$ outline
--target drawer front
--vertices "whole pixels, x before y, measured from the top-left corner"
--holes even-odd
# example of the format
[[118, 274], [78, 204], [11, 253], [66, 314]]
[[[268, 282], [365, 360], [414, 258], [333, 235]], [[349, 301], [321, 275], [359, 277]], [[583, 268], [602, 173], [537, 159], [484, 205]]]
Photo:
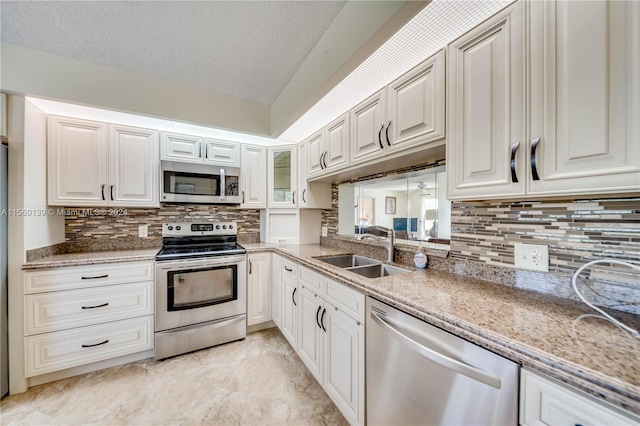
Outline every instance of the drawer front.
[[109, 286], [86, 289], [25, 295], [25, 335], [30, 335], [56, 331], [153, 314], [154, 301], [153, 294], [154, 286], [152, 281], [146, 282]]
[[640, 424], [640, 418], [630, 414], [626, 415], [620, 412], [616, 408], [610, 407], [579, 391], [573, 390], [525, 369], [522, 369], [520, 424], [527, 426], [542, 425], [579, 424], [586, 425], [590, 424], [611, 425]]
[[319, 296], [323, 296], [324, 292], [324, 278], [323, 276], [308, 269], [304, 267], [299, 267], [299, 283], [306, 288]]
[[297, 280], [298, 272], [298, 264], [289, 260], [283, 258], [282, 261], [282, 272], [283, 276], [290, 276], [296, 280]]
[[357, 291], [329, 279], [325, 279], [326, 286], [326, 290], [324, 298], [329, 302], [358, 321], [364, 322], [365, 314], [365, 296]]
[[25, 339], [25, 355], [26, 359], [25, 372], [26, 378], [42, 374], [147, 350], [154, 348], [153, 315], [103, 324], [84, 327], [63, 331], [32, 336]]
[[24, 293], [28, 294], [52, 291], [65, 290], [135, 282], [150, 281], [154, 280], [154, 262], [149, 260], [144, 262], [132, 262], [62, 268], [29, 272], [24, 273]]

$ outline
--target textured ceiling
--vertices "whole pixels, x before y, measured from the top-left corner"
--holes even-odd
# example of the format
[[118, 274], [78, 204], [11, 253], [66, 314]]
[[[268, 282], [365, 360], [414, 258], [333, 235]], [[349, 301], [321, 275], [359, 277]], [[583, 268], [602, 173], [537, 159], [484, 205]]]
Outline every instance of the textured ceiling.
[[2, 42], [19, 45], [194, 87], [202, 88], [267, 105], [272, 104], [344, 5], [344, 1], [103, 1], [14, 2], [2, 0], [0, 4]]

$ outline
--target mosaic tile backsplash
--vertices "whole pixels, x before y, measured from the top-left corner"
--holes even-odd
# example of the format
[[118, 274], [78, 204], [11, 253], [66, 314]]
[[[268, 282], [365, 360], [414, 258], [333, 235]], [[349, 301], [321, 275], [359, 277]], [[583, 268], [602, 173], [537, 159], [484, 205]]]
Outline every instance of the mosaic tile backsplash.
[[67, 242], [78, 243], [100, 240], [117, 239], [128, 240], [133, 238], [138, 239], [138, 225], [148, 225], [148, 235], [150, 239], [156, 239], [162, 236], [162, 223], [182, 221], [191, 222], [200, 221], [204, 222], [235, 221], [238, 227], [238, 240], [242, 242], [259, 242], [260, 223], [259, 218], [259, 210], [251, 209], [241, 209], [235, 206], [219, 205], [173, 204], [164, 204], [159, 208], [154, 209], [144, 208], [121, 208], [123, 215], [96, 215], [92, 214], [95, 210], [83, 208], [65, 208], [65, 238]]

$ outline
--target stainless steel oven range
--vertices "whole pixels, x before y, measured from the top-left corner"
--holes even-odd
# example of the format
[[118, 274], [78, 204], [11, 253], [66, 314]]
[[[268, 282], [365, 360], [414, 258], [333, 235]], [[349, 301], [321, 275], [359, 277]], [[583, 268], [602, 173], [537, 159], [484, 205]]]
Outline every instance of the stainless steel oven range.
[[234, 222], [216, 223], [187, 223], [163, 223], [163, 248], [156, 256], [156, 328], [155, 337], [156, 359], [161, 359], [204, 348], [246, 338], [246, 250], [237, 244], [237, 228]]

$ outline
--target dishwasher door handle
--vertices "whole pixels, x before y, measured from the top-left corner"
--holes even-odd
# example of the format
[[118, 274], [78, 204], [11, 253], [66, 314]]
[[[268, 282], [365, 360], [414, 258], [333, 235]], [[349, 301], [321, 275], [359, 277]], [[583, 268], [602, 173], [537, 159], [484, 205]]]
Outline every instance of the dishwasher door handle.
[[498, 389], [501, 389], [501, 381], [499, 377], [464, 363], [448, 357], [417, 342], [404, 334], [375, 313], [371, 310], [371, 318], [380, 326], [398, 341], [424, 357], [448, 369], [476, 380]]

